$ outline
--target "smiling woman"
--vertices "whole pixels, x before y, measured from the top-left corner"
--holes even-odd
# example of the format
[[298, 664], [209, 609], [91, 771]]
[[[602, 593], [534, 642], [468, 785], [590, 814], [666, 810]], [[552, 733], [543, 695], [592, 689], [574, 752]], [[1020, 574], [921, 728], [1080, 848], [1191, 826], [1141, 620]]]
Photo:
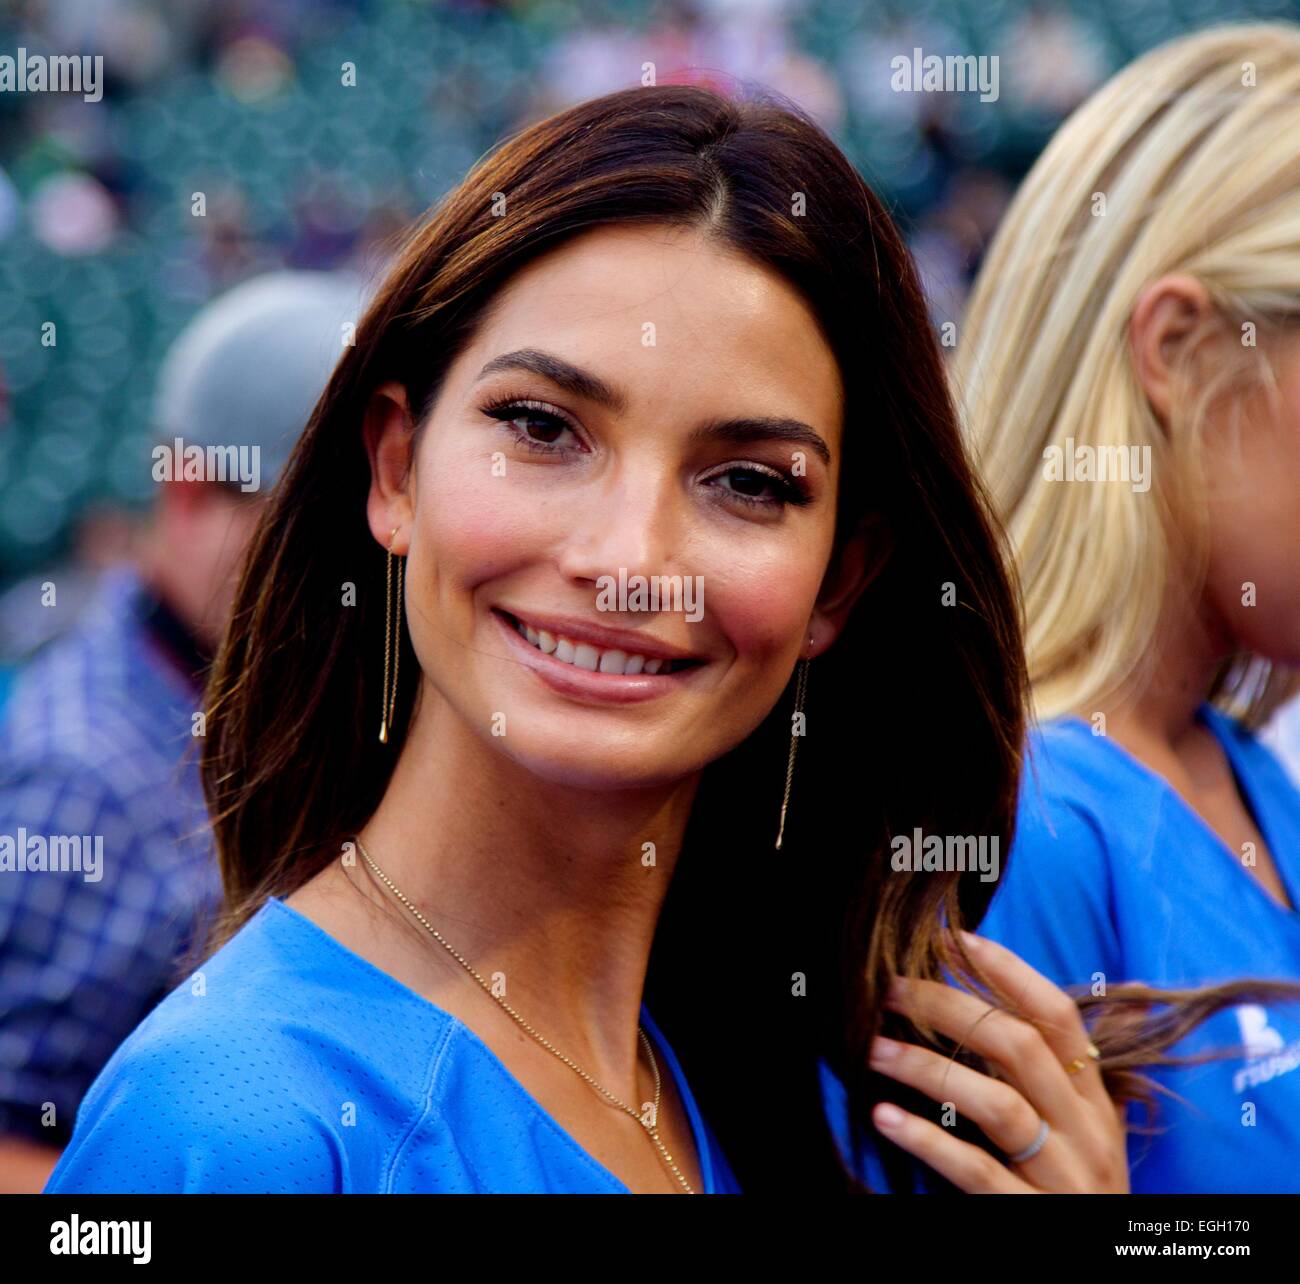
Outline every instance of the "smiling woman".
[[[204, 764], [230, 913], [196, 984], [176, 990], [123, 1047], [92, 1090], [51, 1190], [694, 1191], [861, 1188], [855, 1144], [874, 1128], [965, 1190], [1124, 1189], [1121, 1125], [1074, 1003], [1004, 950], [969, 947], [955, 929], [980, 917], [992, 889], [976, 871], [891, 869], [893, 834], [1011, 835], [1025, 682], [1014, 600], [994, 529], [963, 450], [914, 267], [886, 211], [827, 136], [792, 108], [678, 86], [618, 92], [537, 124], [489, 154], [412, 234], [315, 410], [250, 556], [212, 689]], [[608, 576], [689, 577], [707, 589], [702, 612], [598, 608]], [[1020, 1016], [938, 981], [946, 972], [1017, 992]], [[957, 1133], [927, 1121], [931, 1100], [955, 1101], [965, 1122]]]

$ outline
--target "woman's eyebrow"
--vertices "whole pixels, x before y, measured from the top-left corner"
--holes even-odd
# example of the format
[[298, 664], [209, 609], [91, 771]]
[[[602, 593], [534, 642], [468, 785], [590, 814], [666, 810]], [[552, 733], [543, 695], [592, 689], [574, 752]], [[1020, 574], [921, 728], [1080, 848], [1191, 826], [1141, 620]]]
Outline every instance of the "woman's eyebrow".
[[830, 451], [824, 439], [806, 423], [788, 418], [759, 416], [713, 421], [698, 428], [692, 434], [692, 439], [699, 441], [723, 441], [740, 444], [777, 440], [800, 444], [809, 448], [829, 467], [831, 460]]
[[489, 360], [481, 370], [476, 382], [495, 372], [513, 369], [526, 370], [544, 377], [571, 394], [592, 401], [616, 413], [626, 410], [627, 400], [622, 393], [595, 375], [579, 368], [557, 356], [538, 349], [527, 348], [500, 355]]
[[[593, 373], [581, 369], [553, 354], [534, 348], [526, 348], [499, 355], [489, 360], [480, 371], [476, 382], [491, 374], [506, 370], [526, 370], [544, 377], [569, 393], [591, 401], [617, 413], [627, 410], [627, 396]], [[747, 416], [733, 419], [715, 420], [699, 427], [691, 434], [694, 441], [723, 441], [742, 444], [774, 439], [807, 446], [829, 467], [831, 454], [824, 438], [806, 423], [785, 417]]]

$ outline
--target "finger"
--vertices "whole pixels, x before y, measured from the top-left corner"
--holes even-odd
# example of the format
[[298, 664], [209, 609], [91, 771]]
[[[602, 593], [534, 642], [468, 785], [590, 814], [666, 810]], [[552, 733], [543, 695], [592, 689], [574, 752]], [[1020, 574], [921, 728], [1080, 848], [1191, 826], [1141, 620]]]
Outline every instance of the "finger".
[[1017, 1153], [1031, 1143], [1038, 1134], [1041, 1119], [1033, 1107], [1015, 1088], [932, 1050], [882, 1037], [877, 1038], [872, 1047], [869, 1065], [879, 1072], [919, 1090], [940, 1104], [951, 1104], [959, 1113], [973, 1121], [990, 1140], [1004, 1152]]
[[882, 1134], [945, 1178], [960, 1190], [969, 1193], [1036, 1193], [1033, 1187], [985, 1151], [954, 1136], [945, 1129], [889, 1103], [879, 1103], [872, 1112], [873, 1123]]
[[[1037, 1139], [1042, 1121], [1030, 1103], [1012, 1086], [963, 1065], [938, 1052], [880, 1036], [871, 1047], [870, 1067], [927, 1095], [940, 1104], [951, 1104], [960, 1114], [972, 1121], [1006, 1155], [1018, 1154]], [[1017, 1167], [1037, 1187], [1045, 1190], [1070, 1189], [1072, 1181], [1069, 1152], [1053, 1129], [1037, 1153]]]
[[1099, 1107], [1113, 1108], [1101, 1071], [1099, 1061], [1090, 1055], [1091, 1042], [1076, 1003], [1062, 990], [1012, 951], [996, 942], [967, 933], [961, 934], [973, 958], [991, 979], [1019, 1003], [1064, 1067], [1077, 1067], [1069, 1075], [1075, 1089]]
[[999, 1066], [1043, 1119], [1066, 1132], [1079, 1132], [1084, 1124], [1079, 1118], [1083, 1101], [1059, 1060], [1035, 1027], [969, 993], [940, 982], [895, 978], [884, 1005], [925, 1023]]

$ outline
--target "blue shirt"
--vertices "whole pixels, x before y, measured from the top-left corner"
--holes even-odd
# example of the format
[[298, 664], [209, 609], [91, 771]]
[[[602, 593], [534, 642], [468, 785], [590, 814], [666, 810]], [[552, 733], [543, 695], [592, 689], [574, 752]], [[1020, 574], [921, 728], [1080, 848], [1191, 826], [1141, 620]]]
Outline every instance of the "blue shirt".
[[[136, 1192], [628, 1193], [628, 1188], [553, 1120], [474, 1031], [357, 954], [285, 902], [273, 897], [190, 980], [175, 989], [120, 1047], [84, 1099], [73, 1139], [46, 1184], [48, 1193]], [[736, 1180], [695, 1102], [676, 1057], [643, 1006], [640, 1018], [684, 1101], [699, 1156], [704, 1193], [739, 1193]]]
[[[1300, 914], [1276, 903], [1235, 854], [1163, 778], [1076, 717], [1046, 723], [1031, 735], [1020, 799], [1017, 836], [1006, 870], [980, 932], [1004, 944], [1059, 986], [1133, 980], [1163, 987], [1187, 987], [1249, 978], [1300, 982]], [[1185, 1097], [1185, 1105], [1157, 1095], [1159, 1136], [1130, 1136], [1130, 1173], [1133, 1192], [1300, 1192], [1300, 1008], [1289, 1004], [1241, 1004], [1211, 1018], [1171, 1050], [1176, 1056], [1214, 1048], [1238, 1049], [1238, 1055], [1192, 1067], [1150, 1071], [1151, 1077]], [[1198, 715], [1221, 743], [1293, 905], [1300, 904], [1300, 795], [1272, 754], [1237, 723], [1206, 705]]]
[[[197, 920], [219, 901], [220, 887], [201, 790], [191, 716], [201, 705], [200, 688], [167, 644], [166, 619], [134, 572], [109, 571], [74, 625], [22, 667], [13, 684], [0, 733], [0, 1133], [17, 1133], [54, 1145], [67, 1142], [81, 1097], [119, 1043], [176, 982], [175, 961], [191, 941]], [[26, 857], [75, 838], [82, 855], [74, 867], [41, 868]], [[101, 853], [95, 870], [84, 857]]]

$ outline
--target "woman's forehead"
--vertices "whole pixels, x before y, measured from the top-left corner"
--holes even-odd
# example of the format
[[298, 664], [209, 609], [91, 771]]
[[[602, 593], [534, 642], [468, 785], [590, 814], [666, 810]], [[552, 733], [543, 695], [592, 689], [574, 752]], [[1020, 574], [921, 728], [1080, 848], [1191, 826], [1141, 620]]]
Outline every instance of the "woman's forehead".
[[813, 312], [801, 295], [779, 273], [690, 228], [623, 226], [586, 233], [527, 265], [493, 298], [485, 323], [464, 355], [471, 380], [484, 364], [505, 351], [544, 347], [576, 365], [634, 384], [654, 383], [662, 396], [666, 374], [681, 391], [709, 385], [737, 396], [742, 391], [795, 401], [804, 416], [814, 415], [828, 428], [838, 421], [842, 400], [840, 370]]

